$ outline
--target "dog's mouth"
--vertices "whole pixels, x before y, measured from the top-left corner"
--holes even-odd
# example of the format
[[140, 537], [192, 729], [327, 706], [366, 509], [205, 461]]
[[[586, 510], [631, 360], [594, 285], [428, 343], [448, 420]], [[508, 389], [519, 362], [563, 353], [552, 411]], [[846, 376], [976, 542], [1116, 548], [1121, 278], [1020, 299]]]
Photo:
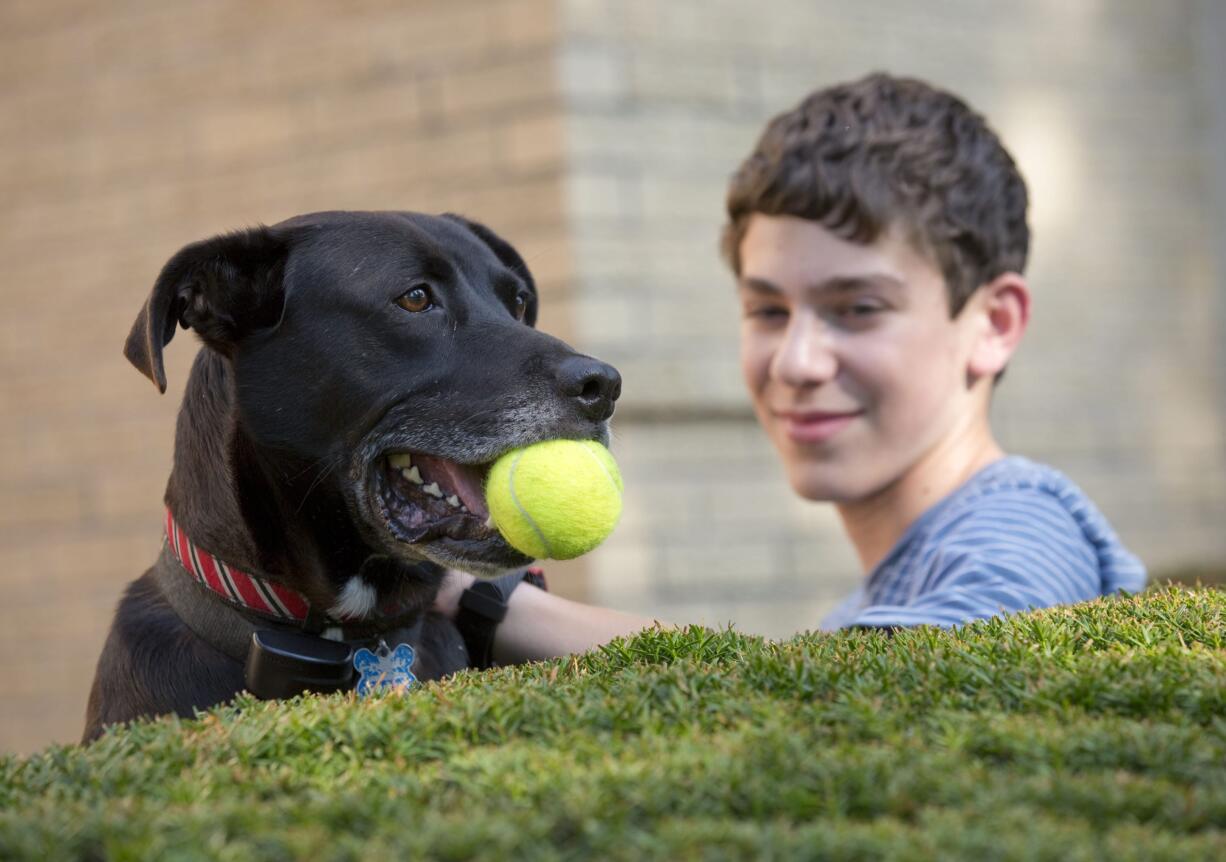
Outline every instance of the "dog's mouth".
[[509, 545], [491, 524], [484, 494], [484, 484], [493, 461], [467, 464], [424, 453], [402, 451], [383, 455], [376, 462], [373, 478], [374, 499], [390, 536], [399, 543], [414, 546], [414, 552], [445, 566], [453, 566], [490, 576], [530, 563], [531, 559]]
[[489, 522], [489, 513], [484, 496], [484, 483], [491, 464], [463, 464], [436, 456], [414, 452], [398, 452], [381, 457], [375, 478], [376, 490], [384, 518], [393, 536], [401, 542], [418, 544], [441, 538], [460, 540], [488, 540], [498, 536]]

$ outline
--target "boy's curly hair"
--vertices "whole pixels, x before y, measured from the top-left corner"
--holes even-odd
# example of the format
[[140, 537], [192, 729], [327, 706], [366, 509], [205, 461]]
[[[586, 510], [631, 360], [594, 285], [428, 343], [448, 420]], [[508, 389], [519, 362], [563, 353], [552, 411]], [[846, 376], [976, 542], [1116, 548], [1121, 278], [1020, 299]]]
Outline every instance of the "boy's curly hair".
[[894, 225], [904, 228], [913, 243], [936, 262], [946, 279], [952, 316], [956, 316], [977, 288], [1004, 272], [1023, 272], [1028, 251], [1027, 190], [1013, 160], [984, 119], [958, 98], [920, 81], [877, 73], [854, 82], [819, 90], [769, 123], [752, 153], [733, 176], [727, 198], [728, 221], [721, 244], [734, 272], [741, 273], [739, 251], [751, 214], [788, 215], [816, 221], [846, 240], [868, 244]]

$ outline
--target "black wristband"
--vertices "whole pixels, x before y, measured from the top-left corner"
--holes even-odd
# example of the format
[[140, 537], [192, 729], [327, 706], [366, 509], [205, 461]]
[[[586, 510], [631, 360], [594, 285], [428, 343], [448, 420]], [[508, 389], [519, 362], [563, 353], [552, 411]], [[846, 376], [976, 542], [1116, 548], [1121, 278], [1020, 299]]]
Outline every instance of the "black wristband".
[[506, 616], [510, 595], [522, 581], [526, 581], [542, 589], [547, 589], [543, 574], [539, 569], [530, 569], [508, 574], [492, 580], [478, 580], [461, 593], [456, 620], [456, 624], [464, 640], [472, 666], [482, 669], [493, 667], [492, 651], [495, 631], [498, 625]]

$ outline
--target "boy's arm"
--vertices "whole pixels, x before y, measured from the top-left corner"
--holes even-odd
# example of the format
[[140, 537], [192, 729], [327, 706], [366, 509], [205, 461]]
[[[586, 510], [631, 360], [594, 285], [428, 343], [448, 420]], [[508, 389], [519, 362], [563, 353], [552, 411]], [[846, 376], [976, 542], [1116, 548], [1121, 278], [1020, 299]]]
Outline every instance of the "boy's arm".
[[[617, 637], [631, 635], [655, 625], [668, 625], [660, 621], [568, 600], [544, 591], [525, 582], [512, 592], [507, 603], [507, 614], [495, 630], [492, 656], [498, 664], [506, 665], [551, 658], [588, 651]], [[452, 619], [456, 617], [461, 593], [477, 580], [473, 575], [450, 570], [434, 606], [435, 610]]]

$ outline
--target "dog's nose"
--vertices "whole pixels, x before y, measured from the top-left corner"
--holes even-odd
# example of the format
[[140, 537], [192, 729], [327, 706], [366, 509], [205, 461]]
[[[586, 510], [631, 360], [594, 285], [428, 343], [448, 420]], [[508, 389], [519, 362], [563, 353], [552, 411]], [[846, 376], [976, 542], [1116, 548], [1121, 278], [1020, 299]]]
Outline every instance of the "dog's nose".
[[566, 398], [574, 399], [584, 417], [600, 421], [608, 419], [613, 413], [614, 403], [621, 394], [621, 377], [617, 370], [609, 365], [589, 357], [576, 355], [564, 359], [559, 367], [558, 380], [561, 393]]

